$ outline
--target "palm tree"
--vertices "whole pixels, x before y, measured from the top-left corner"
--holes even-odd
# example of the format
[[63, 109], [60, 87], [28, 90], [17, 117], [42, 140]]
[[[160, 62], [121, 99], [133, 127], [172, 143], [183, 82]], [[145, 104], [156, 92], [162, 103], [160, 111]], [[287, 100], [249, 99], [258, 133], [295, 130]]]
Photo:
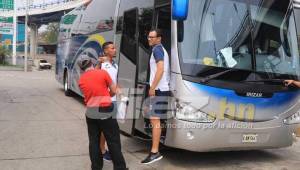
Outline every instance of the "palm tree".
[[5, 64], [5, 60], [6, 56], [10, 55], [10, 50], [9, 50], [3, 46], [0, 45], [0, 64]]

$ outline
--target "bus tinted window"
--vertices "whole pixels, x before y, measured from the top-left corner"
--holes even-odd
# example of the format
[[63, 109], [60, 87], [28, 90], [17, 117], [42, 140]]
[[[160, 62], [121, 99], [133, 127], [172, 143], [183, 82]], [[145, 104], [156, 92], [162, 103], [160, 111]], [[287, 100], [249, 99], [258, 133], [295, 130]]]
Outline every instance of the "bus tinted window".
[[153, 8], [144, 8], [140, 10], [139, 19], [139, 45], [148, 50], [150, 50], [150, 45], [149, 47], [147, 36], [149, 32], [150, 31], [152, 26]]
[[124, 13], [124, 14], [123, 33], [121, 45], [121, 51], [129, 60], [135, 64], [136, 64], [136, 59], [137, 51], [136, 46], [137, 44], [135, 36], [136, 34], [137, 16], [137, 9], [133, 9]]
[[119, 16], [117, 20], [116, 30], [116, 34], [121, 33], [122, 33], [123, 27], [123, 16]]
[[166, 49], [169, 53], [170, 55], [171, 47], [171, 15], [171, 10], [170, 5], [169, 5], [158, 9], [158, 14], [157, 28], [161, 29], [163, 34], [162, 43]]

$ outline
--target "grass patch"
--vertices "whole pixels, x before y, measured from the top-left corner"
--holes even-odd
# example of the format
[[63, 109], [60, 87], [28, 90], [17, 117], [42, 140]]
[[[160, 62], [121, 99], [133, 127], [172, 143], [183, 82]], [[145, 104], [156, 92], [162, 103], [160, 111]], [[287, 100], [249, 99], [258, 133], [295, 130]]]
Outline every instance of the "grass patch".
[[0, 66], [3, 67], [13, 67], [18, 68], [22, 68], [25, 66], [18, 65], [14, 65], [7, 63], [0, 63]]

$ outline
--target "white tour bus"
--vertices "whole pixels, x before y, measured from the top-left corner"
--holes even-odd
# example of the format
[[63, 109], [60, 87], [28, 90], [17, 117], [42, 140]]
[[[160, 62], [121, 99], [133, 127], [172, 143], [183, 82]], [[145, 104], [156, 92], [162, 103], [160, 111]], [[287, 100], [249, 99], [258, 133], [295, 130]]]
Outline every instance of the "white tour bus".
[[170, 56], [172, 98], [169, 105], [168, 119], [161, 121], [164, 125], [162, 143], [167, 146], [197, 151], [242, 150], [275, 148], [291, 146], [294, 140], [296, 124], [300, 119], [299, 90], [291, 87], [285, 87], [282, 82], [285, 79], [299, 79], [300, 70], [299, 55], [293, 0], [143, 0], [93, 0], [85, 5], [75, 9], [63, 17], [61, 22], [57, 55], [56, 79], [64, 85], [65, 94], [69, 96], [71, 91], [81, 95], [77, 82], [80, 75], [80, 71], [76, 63], [82, 54], [89, 55], [95, 62], [102, 52], [101, 45], [106, 41], [114, 41], [118, 49], [116, 59], [119, 66], [118, 83], [123, 89], [123, 93], [129, 98], [125, 123], [119, 124], [122, 131], [131, 136], [151, 136], [151, 127], [148, 120], [143, 115], [143, 103], [147, 97], [149, 73], [149, 59], [152, 49], [148, 46], [147, 35], [151, 28], [160, 28], [163, 33], [163, 44]]

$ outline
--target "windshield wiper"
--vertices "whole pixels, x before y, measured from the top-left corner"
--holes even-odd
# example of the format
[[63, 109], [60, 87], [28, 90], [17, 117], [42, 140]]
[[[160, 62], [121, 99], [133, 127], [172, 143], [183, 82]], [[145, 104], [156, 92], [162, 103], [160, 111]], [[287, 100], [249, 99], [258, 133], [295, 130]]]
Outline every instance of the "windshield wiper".
[[201, 83], [205, 83], [208, 82], [208, 81], [218, 77], [232, 71], [233, 70], [235, 69], [227, 69], [229, 70], [222, 71], [208, 76], [204, 77], [200, 80]]
[[247, 80], [241, 81], [241, 83], [254, 82], [265, 82], [278, 83], [282, 83], [283, 85], [284, 80], [282, 79], [259, 79], [257, 80]]

